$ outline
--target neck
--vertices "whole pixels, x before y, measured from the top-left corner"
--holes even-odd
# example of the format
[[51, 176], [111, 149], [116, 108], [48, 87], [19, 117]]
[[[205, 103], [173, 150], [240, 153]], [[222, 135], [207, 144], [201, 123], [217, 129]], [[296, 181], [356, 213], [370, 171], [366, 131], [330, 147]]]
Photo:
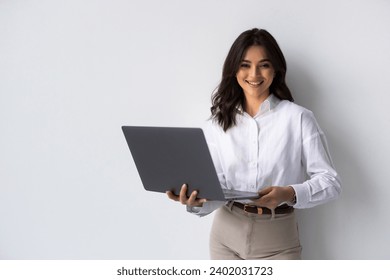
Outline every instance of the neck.
[[269, 94], [266, 94], [268, 95], [257, 97], [250, 97], [246, 96], [245, 101], [245, 112], [249, 114], [252, 117], [254, 117], [258, 112], [262, 103], [268, 98]]

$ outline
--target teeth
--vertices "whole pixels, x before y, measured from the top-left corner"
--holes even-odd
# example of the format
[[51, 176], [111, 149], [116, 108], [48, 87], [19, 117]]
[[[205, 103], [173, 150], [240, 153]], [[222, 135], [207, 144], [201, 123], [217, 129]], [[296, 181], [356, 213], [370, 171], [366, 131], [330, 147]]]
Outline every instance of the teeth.
[[251, 85], [256, 86], [261, 84], [261, 80], [260, 82], [255, 82], [245, 81]]

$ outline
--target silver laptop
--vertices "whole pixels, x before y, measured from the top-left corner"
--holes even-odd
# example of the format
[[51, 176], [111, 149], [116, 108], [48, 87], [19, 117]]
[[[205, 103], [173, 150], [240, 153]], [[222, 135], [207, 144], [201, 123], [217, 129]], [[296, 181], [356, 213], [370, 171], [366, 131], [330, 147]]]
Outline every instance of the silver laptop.
[[197, 189], [199, 198], [205, 198], [209, 200], [240, 200], [258, 198], [258, 193], [229, 190], [222, 189], [219, 181], [216, 172], [202, 129], [198, 128], [156, 127], [123, 126], [122, 129], [134, 161], [143, 185], [146, 190], [157, 192], [164, 192], [171, 190], [174, 194], [178, 195], [183, 184], [188, 184], [188, 195], [193, 191]]

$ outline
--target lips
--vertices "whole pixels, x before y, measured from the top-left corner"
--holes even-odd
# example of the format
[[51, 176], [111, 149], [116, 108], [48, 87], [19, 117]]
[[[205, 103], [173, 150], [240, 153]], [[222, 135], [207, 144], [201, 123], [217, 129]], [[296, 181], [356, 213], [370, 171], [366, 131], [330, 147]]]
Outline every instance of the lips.
[[262, 84], [264, 82], [262, 81], [258, 81], [254, 82], [256, 81], [251, 81], [245, 80], [246, 83], [253, 87], [256, 87]]

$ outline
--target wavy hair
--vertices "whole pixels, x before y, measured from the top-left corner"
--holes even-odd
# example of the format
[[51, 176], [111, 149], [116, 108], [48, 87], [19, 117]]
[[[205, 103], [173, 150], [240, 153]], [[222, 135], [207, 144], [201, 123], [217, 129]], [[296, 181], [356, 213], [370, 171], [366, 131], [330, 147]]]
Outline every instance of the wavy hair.
[[252, 46], [260, 46], [264, 47], [267, 55], [275, 71], [275, 75], [269, 91], [280, 99], [285, 100], [294, 101], [291, 93], [286, 84], [285, 79], [287, 67], [285, 59], [283, 54], [275, 39], [270, 33], [263, 29], [254, 28], [241, 33], [232, 45], [223, 65], [222, 78], [220, 83], [212, 95], [211, 118], [215, 119], [225, 132], [236, 124], [237, 107], [244, 107], [245, 96], [242, 89], [237, 81], [236, 76], [247, 49]]

